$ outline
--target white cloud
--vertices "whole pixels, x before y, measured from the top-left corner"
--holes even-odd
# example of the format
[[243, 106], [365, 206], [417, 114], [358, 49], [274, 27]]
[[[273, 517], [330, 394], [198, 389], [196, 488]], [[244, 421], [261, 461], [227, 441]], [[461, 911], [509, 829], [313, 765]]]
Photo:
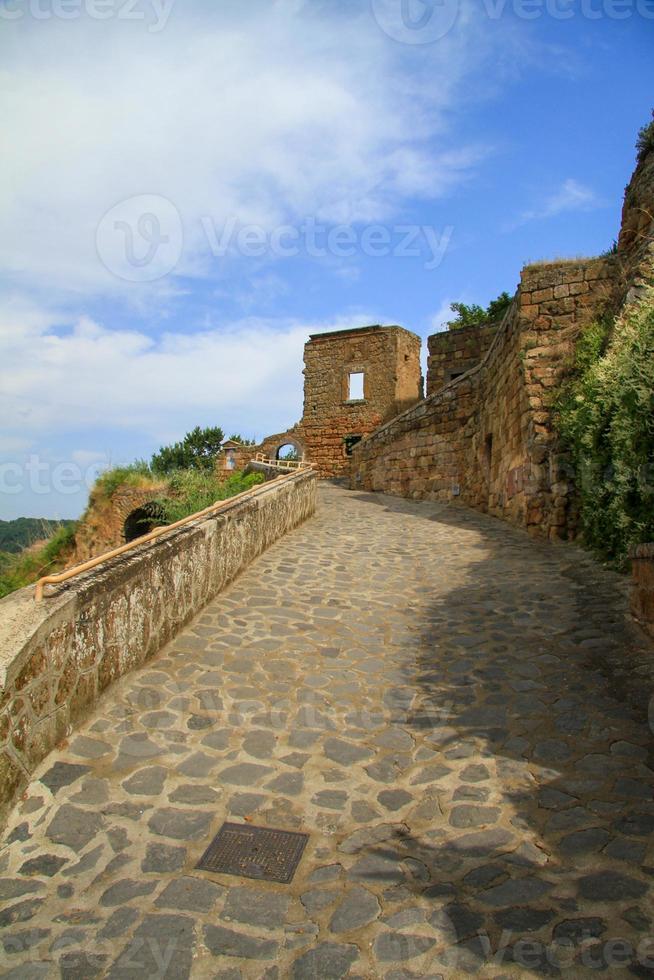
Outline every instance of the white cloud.
[[559, 188], [542, 201], [540, 205], [532, 209], [523, 211], [516, 221], [507, 226], [507, 231], [535, 220], [542, 220], [558, 216], [563, 213], [592, 210], [602, 206], [602, 201], [592, 189], [572, 178], [567, 178]]
[[[0, 370], [0, 410], [8, 440], [37, 441], [54, 437], [62, 431], [70, 434], [99, 431], [130, 431], [145, 435], [154, 443], [178, 438], [191, 426], [212, 422], [262, 436], [295, 423], [302, 412], [302, 351], [309, 333], [377, 322], [370, 313], [360, 312], [325, 323], [249, 318], [225, 326], [189, 334], [171, 332], [155, 339], [135, 330], [110, 330], [86, 317], [62, 325], [55, 316], [38, 318], [33, 310], [22, 308], [22, 318], [14, 309], [0, 310], [0, 331], [5, 334], [4, 357]], [[92, 462], [106, 454], [77, 450], [76, 462]]]
[[191, 0], [176, 6], [164, 31], [150, 35], [142, 22], [24, 19], [3, 24], [3, 33], [12, 34], [13, 44], [6, 44], [0, 74], [0, 110], [7, 139], [0, 162], [0, 267], [20, 284], [88, 294], [126, 290], [131, 297], [175, 290], [171, 282], [145, 287], [127, 286], [104, 269], [95, 251], [95, 230], [102, 216], [118, 202], [143, 194], [162, 195], [177, 206], [184, 224], [185, 250], [177, 271], [194, 277], [211, 271], [200, 218], [210, 216], [218, 229], [231, 217], [268, 228], [309, 217], [338, 221], [382, 221], [397, 213], [409, 196], [437, 197], [466, 177], [484, 152], [483, 147], [451, 146], [447, 118], [460, 99], [469, 97], [470, 76], [484, 62], [493, 44], [471, 23], [422, 51], [389, 41], [375, 23], [366, 3], [351, 10], [316, 3], [222, 2], [213, 10]]

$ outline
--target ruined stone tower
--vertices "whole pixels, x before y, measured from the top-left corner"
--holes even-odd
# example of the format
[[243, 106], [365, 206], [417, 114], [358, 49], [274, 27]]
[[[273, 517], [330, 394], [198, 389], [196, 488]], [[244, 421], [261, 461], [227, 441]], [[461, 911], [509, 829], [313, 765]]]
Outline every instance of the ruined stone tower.
[[348, 472], [351, 449], [362, 437], [422, 399], [423, 389], [420, 361], [421, 338], [401, 327], [376, 325], [312, 335], [304, 348], [304, 413], [301, 421], [288, 432], [266, 439], [262, 447], [273, 457], [286, 442], [296, 446], [306, 459], [314, 464], [322, 477], [336, 476]]

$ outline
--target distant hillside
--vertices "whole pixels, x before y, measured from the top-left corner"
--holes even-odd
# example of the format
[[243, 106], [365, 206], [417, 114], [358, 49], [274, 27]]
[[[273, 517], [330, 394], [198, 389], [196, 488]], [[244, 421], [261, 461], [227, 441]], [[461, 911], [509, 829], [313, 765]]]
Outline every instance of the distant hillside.
[[46, 519], [30, 518], [20, 518], [10, 521], [0, 521], [0, 552], [16, 554], [37, 541], [41, 541], [50, 537], [60, 528], [72, 525], [76, 522], [68, 520], [56, 521]]

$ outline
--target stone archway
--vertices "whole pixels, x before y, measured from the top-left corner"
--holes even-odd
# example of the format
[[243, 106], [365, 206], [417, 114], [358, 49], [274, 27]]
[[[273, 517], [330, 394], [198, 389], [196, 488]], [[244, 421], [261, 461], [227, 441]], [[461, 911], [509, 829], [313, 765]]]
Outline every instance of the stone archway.
[[165, 515], [163, 507], [156, 501], [151, 501], [133, 510], [127, 515], [123, 527], [123, 538], [126, 543], [133, 541], [147, 534], [155, 528], [165, 523]]
[[292, 429], [285, 432], [272, 435], [263, 440], [259, 448], [260, 451], [264, 453], [267, 458], [275, 460], [280, 458], [280, 453], [287, 447], [291, 447], [295, 452], [299, 460], [306, 460], [306, 450], [303, 439], [299, 437], [296, 431]]
[[297, 441], [287, 439], [280, 445], [276, 449], [274, 457], [276, 460], [293, 459], [302, 460], [304, 456], [304, 451]]

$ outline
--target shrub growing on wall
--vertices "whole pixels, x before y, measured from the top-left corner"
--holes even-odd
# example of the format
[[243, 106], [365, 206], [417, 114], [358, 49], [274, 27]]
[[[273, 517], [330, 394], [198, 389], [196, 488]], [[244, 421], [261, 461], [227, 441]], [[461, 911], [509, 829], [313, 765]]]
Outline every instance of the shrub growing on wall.
[[475, 304], [469, 305], [459, 302], [450, 304], [452, 311], [456, 313], [456, 317], [447, 323], [448, 330], [454, 330], [469, 327], [478, 327], [493, 323], [500, 323], [512, 302], [512, 298], [505, 290], [485, 308]]
[[608, 320], [597, 322], [584, 332], [578, 344], [573, 374], [559, 392], [555, 407], [555, 423], [572, 460], [580, 499], [584, 540], [603, 557], [624, 567], [631, 545], [654, 540], [654, 288], [650, 288], [641, 301], [628, 307], [615, 323]]

